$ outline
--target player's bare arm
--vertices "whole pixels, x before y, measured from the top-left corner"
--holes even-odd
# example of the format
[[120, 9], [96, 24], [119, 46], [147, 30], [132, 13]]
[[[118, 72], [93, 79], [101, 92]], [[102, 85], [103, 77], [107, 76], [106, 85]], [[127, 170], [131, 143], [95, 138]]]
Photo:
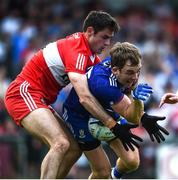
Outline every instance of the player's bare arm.
[[144, 109], [143, 102], [139, 100], [131, 100], [128, 96], [124, 95], [123, 99], [119, 102], [118, 103], [113, 105], [112, 107], [114, 110], [116, 112], [120, 114], [124, 117], [130, 122], [134, 123], [135, 124], [139, 124], [140, 122], [141, 117], [144, 113]]
[[116, 123], [112, 117], [106, 113], [102, 106], [100, 104], [96, 99], [90, 92], [88, 86], [87, 78], [86, 75], [81, 74], [72, 72], [69, 72], [68, 74], [70, 81], [75, 89], [76, 92], [79, 98], [80, 103], [95, 117], [101, 121], [104, 125], [110, 128], [114, 126]]

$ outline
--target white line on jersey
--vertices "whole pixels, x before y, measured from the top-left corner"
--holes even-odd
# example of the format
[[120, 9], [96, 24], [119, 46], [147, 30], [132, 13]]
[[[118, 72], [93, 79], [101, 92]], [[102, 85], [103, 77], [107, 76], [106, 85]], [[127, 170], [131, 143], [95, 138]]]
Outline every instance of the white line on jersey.
[[117, 80], [115, 76], [116, 75], [111, 74], [109, 78], [110, 86], [114, 86], [117, 87]]
[[77, 58], [76, 69], [83, 70], [84, 67], [85, 57], [83, 54], [79, 53]]

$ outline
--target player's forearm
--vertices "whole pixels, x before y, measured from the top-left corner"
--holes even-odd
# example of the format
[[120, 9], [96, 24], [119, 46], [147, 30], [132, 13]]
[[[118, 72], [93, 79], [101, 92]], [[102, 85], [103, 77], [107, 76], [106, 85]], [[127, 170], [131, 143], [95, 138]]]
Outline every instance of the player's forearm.
[[144, 112], [144, 105], [142, 101], [138, 100], [131, 99], [133, 100], [131, 100], [132, 102], [129, 106], [126, 112], [126, 116], [130, 123], [131, 122], [135, 124], [139, 124], [140, 122], [140, 120]]
[[85, 109], [91, 113], [95, 118], [100, 120], [103, 124], [109, 128], [112, 128], [116, 123], [114, 119], [108, 114], [106, 112], [94, 96], [90, 95], [92, 96], [86, 96], [85, 98], [79, 99], [81, 104], [85, 107]]

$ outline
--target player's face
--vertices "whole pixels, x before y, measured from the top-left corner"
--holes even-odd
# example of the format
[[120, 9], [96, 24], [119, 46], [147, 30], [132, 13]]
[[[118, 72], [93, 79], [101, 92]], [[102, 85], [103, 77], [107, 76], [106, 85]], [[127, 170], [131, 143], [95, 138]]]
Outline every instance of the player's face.
[[125, 87], [131, 87], [137, 83], [140, 73], [141, 67], [141, 63], [135, 66], [131, 65], [130, 61], [128, 60], [125, 65], [122, 69], [117, 68], [119, 67], [113, 67], [115, 68], [113, 72], [116, 76], [119, 82], [120, 83]]
[[95, 35], [94, 30], [91, 26], [91, 28], [89, 32], [90, 33], [88, 37], [88, 39], [89, 45], [93, 53], [97, 53], [98, 54], [102, 53], [103, 50], [107, 47], [111, 45], [111, 39], [113, 38], [114, 34], [114, 32], [108, 29], [107, 28], [103, 30], [96, 33]]

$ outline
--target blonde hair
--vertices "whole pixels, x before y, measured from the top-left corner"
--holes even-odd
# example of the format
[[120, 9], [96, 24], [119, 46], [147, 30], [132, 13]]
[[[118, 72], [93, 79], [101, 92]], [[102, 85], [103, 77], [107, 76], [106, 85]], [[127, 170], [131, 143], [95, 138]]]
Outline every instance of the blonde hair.
[[142, 58], [141, 54], [138, 48], [134, 45], [130, 43], [126, 42], [120, 43], [122, 42], [117, 42], [117, 43], [113, 45], [114, 46], [110, 49], [111, 61], [111, 67], [115, 67], [113, 66], [119, 67], [121, 70], [129, 59], [131, 63], [133, 65], [138, 65], [140, 62]]

